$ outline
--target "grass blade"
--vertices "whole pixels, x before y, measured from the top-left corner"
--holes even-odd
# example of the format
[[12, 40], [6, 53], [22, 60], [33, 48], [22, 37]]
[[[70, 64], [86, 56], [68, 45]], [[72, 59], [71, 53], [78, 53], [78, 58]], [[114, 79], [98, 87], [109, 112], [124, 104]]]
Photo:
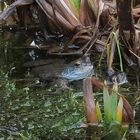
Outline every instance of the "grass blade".
[[98, 121], [101, 122], [103, 121], [101, 110], [98, 102], [96, 104], [96, 110]]
[[121, 124], [122, 123], [122, 119], [123, 105], [123, 101], [122, 97], [120, 97], [117, 108], [116, 117], [116, 121], [117, 121]]
[[105, 121], [110, 123], [112, 119], [111, 112], [111, 100], [109, 95], [108, 88], [106, 87], [104, 87], [103, 94], [104, 110], [105, 117]]
[[117, 103], [117, 94], [114, 92], [112, 92], [111, 98], [111, 102], [112, 114], [111, 112], [112, 116], [112, 119], [115, 120], [116, 119], [116, 115]]

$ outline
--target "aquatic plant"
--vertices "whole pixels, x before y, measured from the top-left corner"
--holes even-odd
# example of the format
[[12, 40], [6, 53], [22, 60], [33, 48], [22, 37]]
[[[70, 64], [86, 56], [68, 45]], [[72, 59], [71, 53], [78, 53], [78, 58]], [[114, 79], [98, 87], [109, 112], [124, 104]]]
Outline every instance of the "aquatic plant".
[[123, 102], [121, 96], [118, 103], [117, 99], [118, 101], [118, 96], [113, 90], [110, 96], [107, 86], [106, 88], [105, 86], [104, 88], [103, 93], [103, 97], [104, 113], [104, 118], [106, 123], [111, 123], [113, 121], [117, 121], [120, 125], [122, 122], [122, 118]]
[[[110, 94], [108, 89], [105, 85], [103, 92], [103, 109], [102, 114], [99, 105], [98, 101], [96, 105], [96, 110], [99, 120], [103, 125], [104, 128], [107, 133], [104, 137], [107, 138], [113, 138], [113, 140], [115, 135], [116, 139], [117, 140], [118, 140], [122, 138], [126, 132], [128, 127], [128, 124], [123, 127], [123, 112], [124, 108], [123, 103], [123, 98], [118, 96], [118, 93], [116, 91], [112, 90], [112, 91]], [[100, 113], [98, 113], [99, 111]]]
[[0, 117], [1, 122], [0, 129], [0, 139], [8, 139], [12, 140], [16, 139], [23, 140], [36, 140], [40, 138], [49, 139], [55, 138], [58, 139], [63, 138], [74, 137], [78, 138], [84, 137], [85, 131], [81, 127], [82, 123], [83, 125], [84, 117], [83, 108], [83, 104], [81, 104], [82, 100], [82, 93], [76, 92], [67, 92], [62, 95], [52, 95], [51, 90], [52, 86], [50, 89], [31, 89], [24, 85], [17, 87], [15, 82], [10, 79], [7, 74], [2, 71], [0, 73], [0, 106], [1, 104]]
[[[117, 83], [114, 83], [113, 89], [111, 89], [109, 90], [105, 82], [105, 84], [104, 84], [102, 100], [102, 104], [101, 102], [103, 108], [101, 108], [98, 101], [95, 101], [95, 98], [92, 93], [93, 93], [92, 89], [91, 78], [88, 78], [84, 80], [83, 88], [84, 92], [84, 103], [87, 121], [88, 127], [87, 131], [92, 131], [88, 133], [92, 135], [92, 132], [95, 138], [96, 133], [95, 135], [96, 130], [98, 134], [98, 129], [100, 129], [100, 125], [98, 124], [101, 124], [102, 128], [104, 131], [99, 135], [102, 136], [104, 132], [105, 134], [105, 138], [112, 138], [114, 135], [117, 139], [118, 140], [123, 137], [127, 130], [129, 122], [126, 122], [125, 120], [125, 128], [124, 125], [123, 126], [125, 118], [127, 115], [128, 117], [129, 113], [125, 115], [124, 116], [124, 112], [127, 112], [127, 108], [129, 107], [128, 101], [126, 104], [126, 99], [118, 93], [118, 87]], [[90, 129], [91, 126], [93, 130]]]

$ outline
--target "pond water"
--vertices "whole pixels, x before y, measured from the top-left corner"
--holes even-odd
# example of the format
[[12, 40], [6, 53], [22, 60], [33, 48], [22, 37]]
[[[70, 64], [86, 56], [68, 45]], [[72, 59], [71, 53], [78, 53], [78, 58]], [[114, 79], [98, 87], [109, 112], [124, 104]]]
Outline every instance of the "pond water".
[[[47, 58], [46, 52], [41, 50], [34, 49], [22, 48], [22, 43], [7, 41], [3, 41], [1, 37], [0, 60], [0, 64], [1, 68], [0, 73], [0, 122], [0, 140], [12, 140], [16, 139], [27, 140], [34, 140], [41, 139], [39, 140], [52, 139], [95, 139], [95, 135], [90, 137], [85, 127], [86, 117], [83, 104], [83, 96], [82, 89], [74, 85], [73, 83], [71, 91], [66, 91], [62, 94], [54, 93], [56, 86], [42, 87], [32, 87], [32, 85], [38, 82], [38, 79], [34, 78], [29, 75], [29, 70], [23, 67], [23, 64], [29, 60], [33, 59], [30, 55], [30, 53], [35, 53], [36, 59], [43, 58]], [[128, 134], [127, 139], [130, 140], [140, 139], [140, 134], [139, 130], [140, 126], [139, 112], [140, 108], [140, 92], [137, 88], [135, 74], [132, 69], [132, 72], [128, 72], [127, 75], [130, 82], [120, 87], [120, 92], [126, 96], [128, 100], [135, 109], [136, 119], [136, 125], [132, 125]], [[97, 139], [101, 139], [101, 136], [105, 135], [104, 132], [99, 132]], [[98, 90], [94, 91], [98, 99], [98, 94], [103, 91]], [[95, 64], [98, 58], [93, 58]], [[80, 83], [76, 83], [77, 86]]]

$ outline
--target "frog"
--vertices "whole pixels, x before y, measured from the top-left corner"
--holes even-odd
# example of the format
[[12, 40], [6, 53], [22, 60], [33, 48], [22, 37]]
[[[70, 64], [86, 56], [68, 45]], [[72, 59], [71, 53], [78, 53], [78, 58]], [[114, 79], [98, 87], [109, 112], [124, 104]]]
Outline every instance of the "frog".
[[[70, 83], [74, 81], [81, 81], [86, 78], [89, 77], [96, 77], [95, 70], [95, 68], [92, 63], [89, 55], [85, 55], [67, 64], [65, 60], [66, 59], [53, 59], [37, 60], [30, 62], [25, 63], [24, 66], [26, 67], [30, 67], [31, 69], [31, 73], [34, 77], [38, 77], [39, 79], [39, 83], [34, 86], [38, 87], [47, 87], [47, 84], [48, 86], [50, 82], [54, 87], [54, 84], [56, 88], [61, 91], [69, 90], [70, 89], [69, 84]], [[121, 85], [126, 83], [129, 81], [127, 81], [125, 73], [118, 73], [108, 76], [107, 80], [107, 84], [109, 85], [113, 85], [114, 83], [114, 79], [116, 79], [118, 83], [118, 85]]]
[[90, 56], [86, 55], [87, 56], [83, 56], [67, 64], [65, 60], [66, 59], [53, 59], [37, 60], [25, 63], [23, 67], [27, 67], [31, 69], [30, 72], [32, 76], [39, 78], [39, 82], [36, 86], [46, 87], [50, 83], [63, 91], [68, 90], [70, 89], [69, 84], [70, 83], [74, 81], [77, 81], [85, 79], [86, 77], [90, 77], [94, 75], [95, 75], [94, 67], [90, 59]]

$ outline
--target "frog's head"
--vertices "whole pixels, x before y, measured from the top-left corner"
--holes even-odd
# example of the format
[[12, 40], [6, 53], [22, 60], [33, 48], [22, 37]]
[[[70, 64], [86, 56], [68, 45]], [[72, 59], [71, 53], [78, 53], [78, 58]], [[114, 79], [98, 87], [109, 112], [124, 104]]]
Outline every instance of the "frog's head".
[[94, 75], [93, 65], [91, 64], [90, 57], [88, 56], [83, 56], [83, 57], [77, 60], [73, 63], [67, 66], [61, 74], [62, 77], [68, 79], [69, 81], [80, 80], [90, 76]]
[[92, 65], [89, 55], [86, 55], [81, 58], [77, 60], [73, 63], [73, 65], [78, 66], [84, 65], [87, 66], [87, 65], [91, 66]]

